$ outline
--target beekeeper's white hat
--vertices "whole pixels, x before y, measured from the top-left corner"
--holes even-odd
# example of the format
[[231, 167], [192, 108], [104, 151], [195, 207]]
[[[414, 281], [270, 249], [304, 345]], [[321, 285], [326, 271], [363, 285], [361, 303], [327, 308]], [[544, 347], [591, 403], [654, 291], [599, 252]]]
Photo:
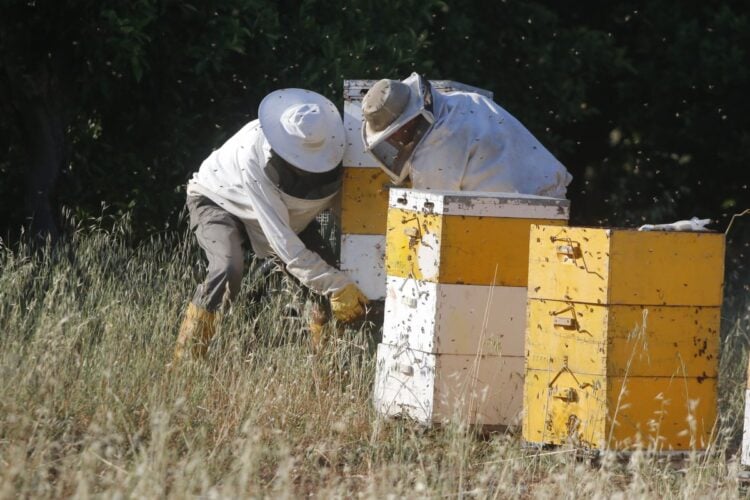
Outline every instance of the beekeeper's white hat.
[[315, 173], [327, 172], [337, 166], [341, 161], [344, 153], [345, 133], [341, 117], [334, 104], [322, 95], [303, 89], [290, 88], [275, 91], [267, 95], [260, 104], [258, 114], [262, 130], [272, 149], [286, 161], [303, 170]]

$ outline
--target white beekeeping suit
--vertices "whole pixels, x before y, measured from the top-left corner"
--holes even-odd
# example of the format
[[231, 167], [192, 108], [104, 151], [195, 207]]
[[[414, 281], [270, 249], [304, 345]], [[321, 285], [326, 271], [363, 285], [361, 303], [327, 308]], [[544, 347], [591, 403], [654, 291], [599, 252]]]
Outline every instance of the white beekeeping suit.
[[[244, 241], [249, 240], [257, 257], [278, 256], [288, 271], [307, 287], [330, 298], [331, 311], [340, 321], [350, 321], [362, 315], [367, 299], [350, 279], [307, 246], [298, 235], [332, 202], [340, 186], [340, 164], [344, 150], [344, 130], [340, 115], [334, 105], [322, 95], [301, 89], [282, 89], [269, 94], [261, 103], [258, 111], [259, 119], [246, 125], [204, 161], [189, 183], [187, 204], [194, 233], [208, 261], [207, 277], [197, 287], [181, 324], [174, 355], [175, 360], [181, 360], [188, 350], [195, 356], [204, 356], [215, 331], [215, 316], [227, 299], [232, 302], [239, 292], [244, 270]], [[322, 332], [322, 322], [316, 322], [318, 335]]]
[[[380, 162], [387, 173], [398, 183], [409, 177], [415, 189], [461, 190], [521, 193], [563, 198], [572, 177], [561, 163], [515, 118], [491, 100], [478, 94], [466, 92], [441, 92], [430, 88], [429, 83], [415, 73], [402, 82], [391, 80], [379, 80], [363, 99], [363, 112], [365, 119], [363, 138], [366, 147]], [[411, 129], [406, 140], [393, 140], [406, 129]]]
[[330, 206], [336, 192], [324, 198], [311, 200], [296, 198], [281, 191], [267, 176], [264, 169], [271, 156], [271, 148], [262, 131], [259, 119], [249, 123], [205, 160], [188, 184], [188, 195], [204, 195], [241, 220], [244, 224], [254, 251], [258, 257], [267, 257], [275, 253], [285, 263], [287, 270], [305, 285], [323, 295], [343, 288], [352, 282], [344, 273], [326, 264], [319, 255], [307, 249], [297, 235], [320, 213]]

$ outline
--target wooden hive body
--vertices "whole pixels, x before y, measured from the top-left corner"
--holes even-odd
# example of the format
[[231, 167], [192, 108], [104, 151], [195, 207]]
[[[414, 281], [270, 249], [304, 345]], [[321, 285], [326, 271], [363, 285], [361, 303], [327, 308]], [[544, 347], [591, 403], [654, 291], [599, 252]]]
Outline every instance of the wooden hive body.
[[[422, 191], [395, 188], [391, 190], [386, 233], [386, 263], [387, 281], [383, 341], [379, 349], [375, 397], [377, 409], [388, 415], [404, 413], [424, 423], [439, 422], [456, 415], [468, 422], [489, 425], [517, 424], [521, 409], [529, 228], [533, 223], [566, 224], [569, 204], [566, 200], [494, 193]], [[417, 405], [414, 394], [421, 395]]]
[[637, 447], [671, 450], [701, 449], [708, 445], [716, 417], [716, 388], [723, 273], [724, 243], [723, 234], [688, 232], [640, 232], [633, 230], [534, 226], [531, 231], [529, 266], [526, 348], [524, 439], [529, 443], [562, 444], [573, 441], [598, 449], [631, 449]]

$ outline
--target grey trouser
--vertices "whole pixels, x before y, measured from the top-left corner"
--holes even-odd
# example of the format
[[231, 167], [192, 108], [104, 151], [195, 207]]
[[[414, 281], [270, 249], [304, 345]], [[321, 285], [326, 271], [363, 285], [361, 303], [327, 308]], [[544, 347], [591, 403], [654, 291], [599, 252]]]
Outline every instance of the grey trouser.
[[[208, 260], [208, 273], [204, 282], [197, 286], [192, 301], [195, 305], [215, 312], [221, 307], [225, 296], [230, 301], [234, 300], [239, 292], [245, 268], [245, 251], [251, 247], [244, 225], [240, 219], [226, 211], [204, 196], [187, 196], [187, 206], [190, 216], [190, 226], [196, 237]], [[330, 265], [335, 265], [336, 257], [320, 235], [318, 221], [314, 221], [298, 235], [308, 249], [317, 253]], [[268, 273], [272, 272], [275, 266], [262, 266], [263, 272]]]

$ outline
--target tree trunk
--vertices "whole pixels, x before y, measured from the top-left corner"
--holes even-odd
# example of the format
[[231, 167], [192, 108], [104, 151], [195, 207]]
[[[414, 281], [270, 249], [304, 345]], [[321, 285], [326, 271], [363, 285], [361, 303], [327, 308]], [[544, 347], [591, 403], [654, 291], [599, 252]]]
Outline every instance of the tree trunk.
[[59, 175], [67, 160], [66, 154], [65, 121], [60, 103], [63, 102], [59, 82], [45, 65], [40, 66], [31, 74], [6, 63], [4, 74], [0, 74], [0, 88], [3, 94], [0, 98], [3, 109], [13, 114], [26, 146], [26, 160], [22, 166], [24, 170], [24, 194], [23, 209], [28, 231], [38, 240], [44, 241], [48, 237], [55, 241], [59, 235], [57, 212], [53, 199], [54, 190]]
[[57, 107], [49, 103], [56, 101], [54, 96], [37, 96], [26, 101], [24, 109], [19, 109], [28, 150], [28, 162], [25, 174], [24, 210], [29, 230], [33, 236], [43, 239], [49, 237], [54, 241], [59, 235], [56, 210], [52, 197], [59, 174], [66, 161], [63, 122]]

